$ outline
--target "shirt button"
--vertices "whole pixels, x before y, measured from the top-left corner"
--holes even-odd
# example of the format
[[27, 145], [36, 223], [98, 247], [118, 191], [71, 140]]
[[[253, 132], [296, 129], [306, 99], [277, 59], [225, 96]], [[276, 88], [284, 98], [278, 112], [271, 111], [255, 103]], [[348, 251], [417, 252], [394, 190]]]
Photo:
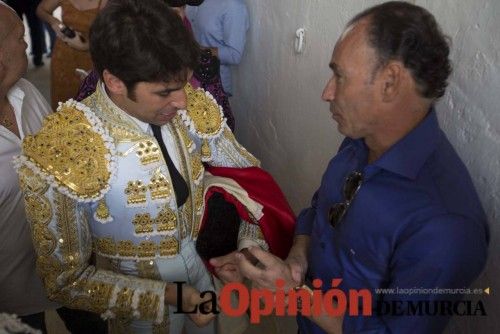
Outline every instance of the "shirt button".
[[325, 243], [324, 242], [320, 242], [320, 247], [323, 249], [325, 249]]

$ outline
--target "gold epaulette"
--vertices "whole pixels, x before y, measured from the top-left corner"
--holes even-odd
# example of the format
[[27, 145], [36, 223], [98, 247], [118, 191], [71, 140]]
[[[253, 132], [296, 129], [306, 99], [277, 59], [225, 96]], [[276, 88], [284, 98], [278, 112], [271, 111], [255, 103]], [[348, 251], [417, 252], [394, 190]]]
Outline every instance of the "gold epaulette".
[[187, 110], [179, 110], [182, 120], [189, 129], [189, 131], [201, 139], [202, 139], [202, 158], [204, 161], [209, 160], [211, 155], [207, 140], [219, 137], [223, 132], [226, 121], [224, 117], [223, 111], [211, 94], [200, 88], [195, 89], [189, 84], [185, 85], [185, 90], [187, 97]]
[[109, 188], [109, 183], [114, 170], [114, 161], [112, 157], [114, 153], [114, 146], [112, 140], [108, 135], [101, 122], [85, 105], [71, 100], [59, 106], [58, 112], [49, 115], [45, 120], [42, 128], [35, 136], [27, 136], [23, 142], [23, 155], [17, 159], [17, 164], [26, 166], [38, 173], [50, 183], [63, 193], [79, 201], [95, 201], [103, 197]]

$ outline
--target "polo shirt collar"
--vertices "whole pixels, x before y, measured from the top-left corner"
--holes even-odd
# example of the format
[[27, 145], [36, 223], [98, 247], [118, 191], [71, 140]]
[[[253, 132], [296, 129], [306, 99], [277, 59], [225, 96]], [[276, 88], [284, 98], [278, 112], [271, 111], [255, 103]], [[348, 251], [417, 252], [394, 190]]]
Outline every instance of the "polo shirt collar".
[[429, 156], [433, 153], [440, 139], [442, 133], [439, 127], [435, 110], [431, 108], [428, 114], [421, 122], [421, 123], [396, 143], [377, 160], [372, 164], [378, 167], [411, 179], [415, 179], [421, 168], [427, 160]]

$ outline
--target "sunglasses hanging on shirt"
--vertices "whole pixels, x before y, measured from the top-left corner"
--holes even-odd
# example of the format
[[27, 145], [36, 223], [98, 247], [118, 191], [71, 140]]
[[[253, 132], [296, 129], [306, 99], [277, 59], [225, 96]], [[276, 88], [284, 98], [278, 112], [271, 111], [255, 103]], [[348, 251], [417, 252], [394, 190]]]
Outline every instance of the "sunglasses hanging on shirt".
[[343, 190], [344, 202], [340, 203], [336, 203], [331, 206], [328, 213], [328, 218], [331, 226], [335, 228], [341, 222], [344, 217], [356, 194], [359, 190], [361, 186], [363, 179], [363, 173], [356, 171], [352, 171], [346, 178], [344, 183]]

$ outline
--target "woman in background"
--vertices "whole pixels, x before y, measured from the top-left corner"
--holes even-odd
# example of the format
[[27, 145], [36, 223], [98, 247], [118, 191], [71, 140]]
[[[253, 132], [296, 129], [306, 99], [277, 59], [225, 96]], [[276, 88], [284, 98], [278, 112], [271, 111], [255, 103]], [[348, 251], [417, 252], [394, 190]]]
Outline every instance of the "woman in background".
[[[49, 24], [56, 33], [58, 38], [55, 45], [52, 56], [51, 73], [51, 105], [54, 110], [57, 108], [59, 101], [65, 101], [76, 95], [81, 83], [81, 76], [75, 70], [78, 68], [89, 72], [93, 67], [90, 55], [88, 51], [88, 35], [89, 29], [99, 10], [105, 6], [107, 0], [42, 0], [37, 9], [37, 14], [41, 19]], [[62, 22], [51, 14], [60, 5], [62, 9]]]

